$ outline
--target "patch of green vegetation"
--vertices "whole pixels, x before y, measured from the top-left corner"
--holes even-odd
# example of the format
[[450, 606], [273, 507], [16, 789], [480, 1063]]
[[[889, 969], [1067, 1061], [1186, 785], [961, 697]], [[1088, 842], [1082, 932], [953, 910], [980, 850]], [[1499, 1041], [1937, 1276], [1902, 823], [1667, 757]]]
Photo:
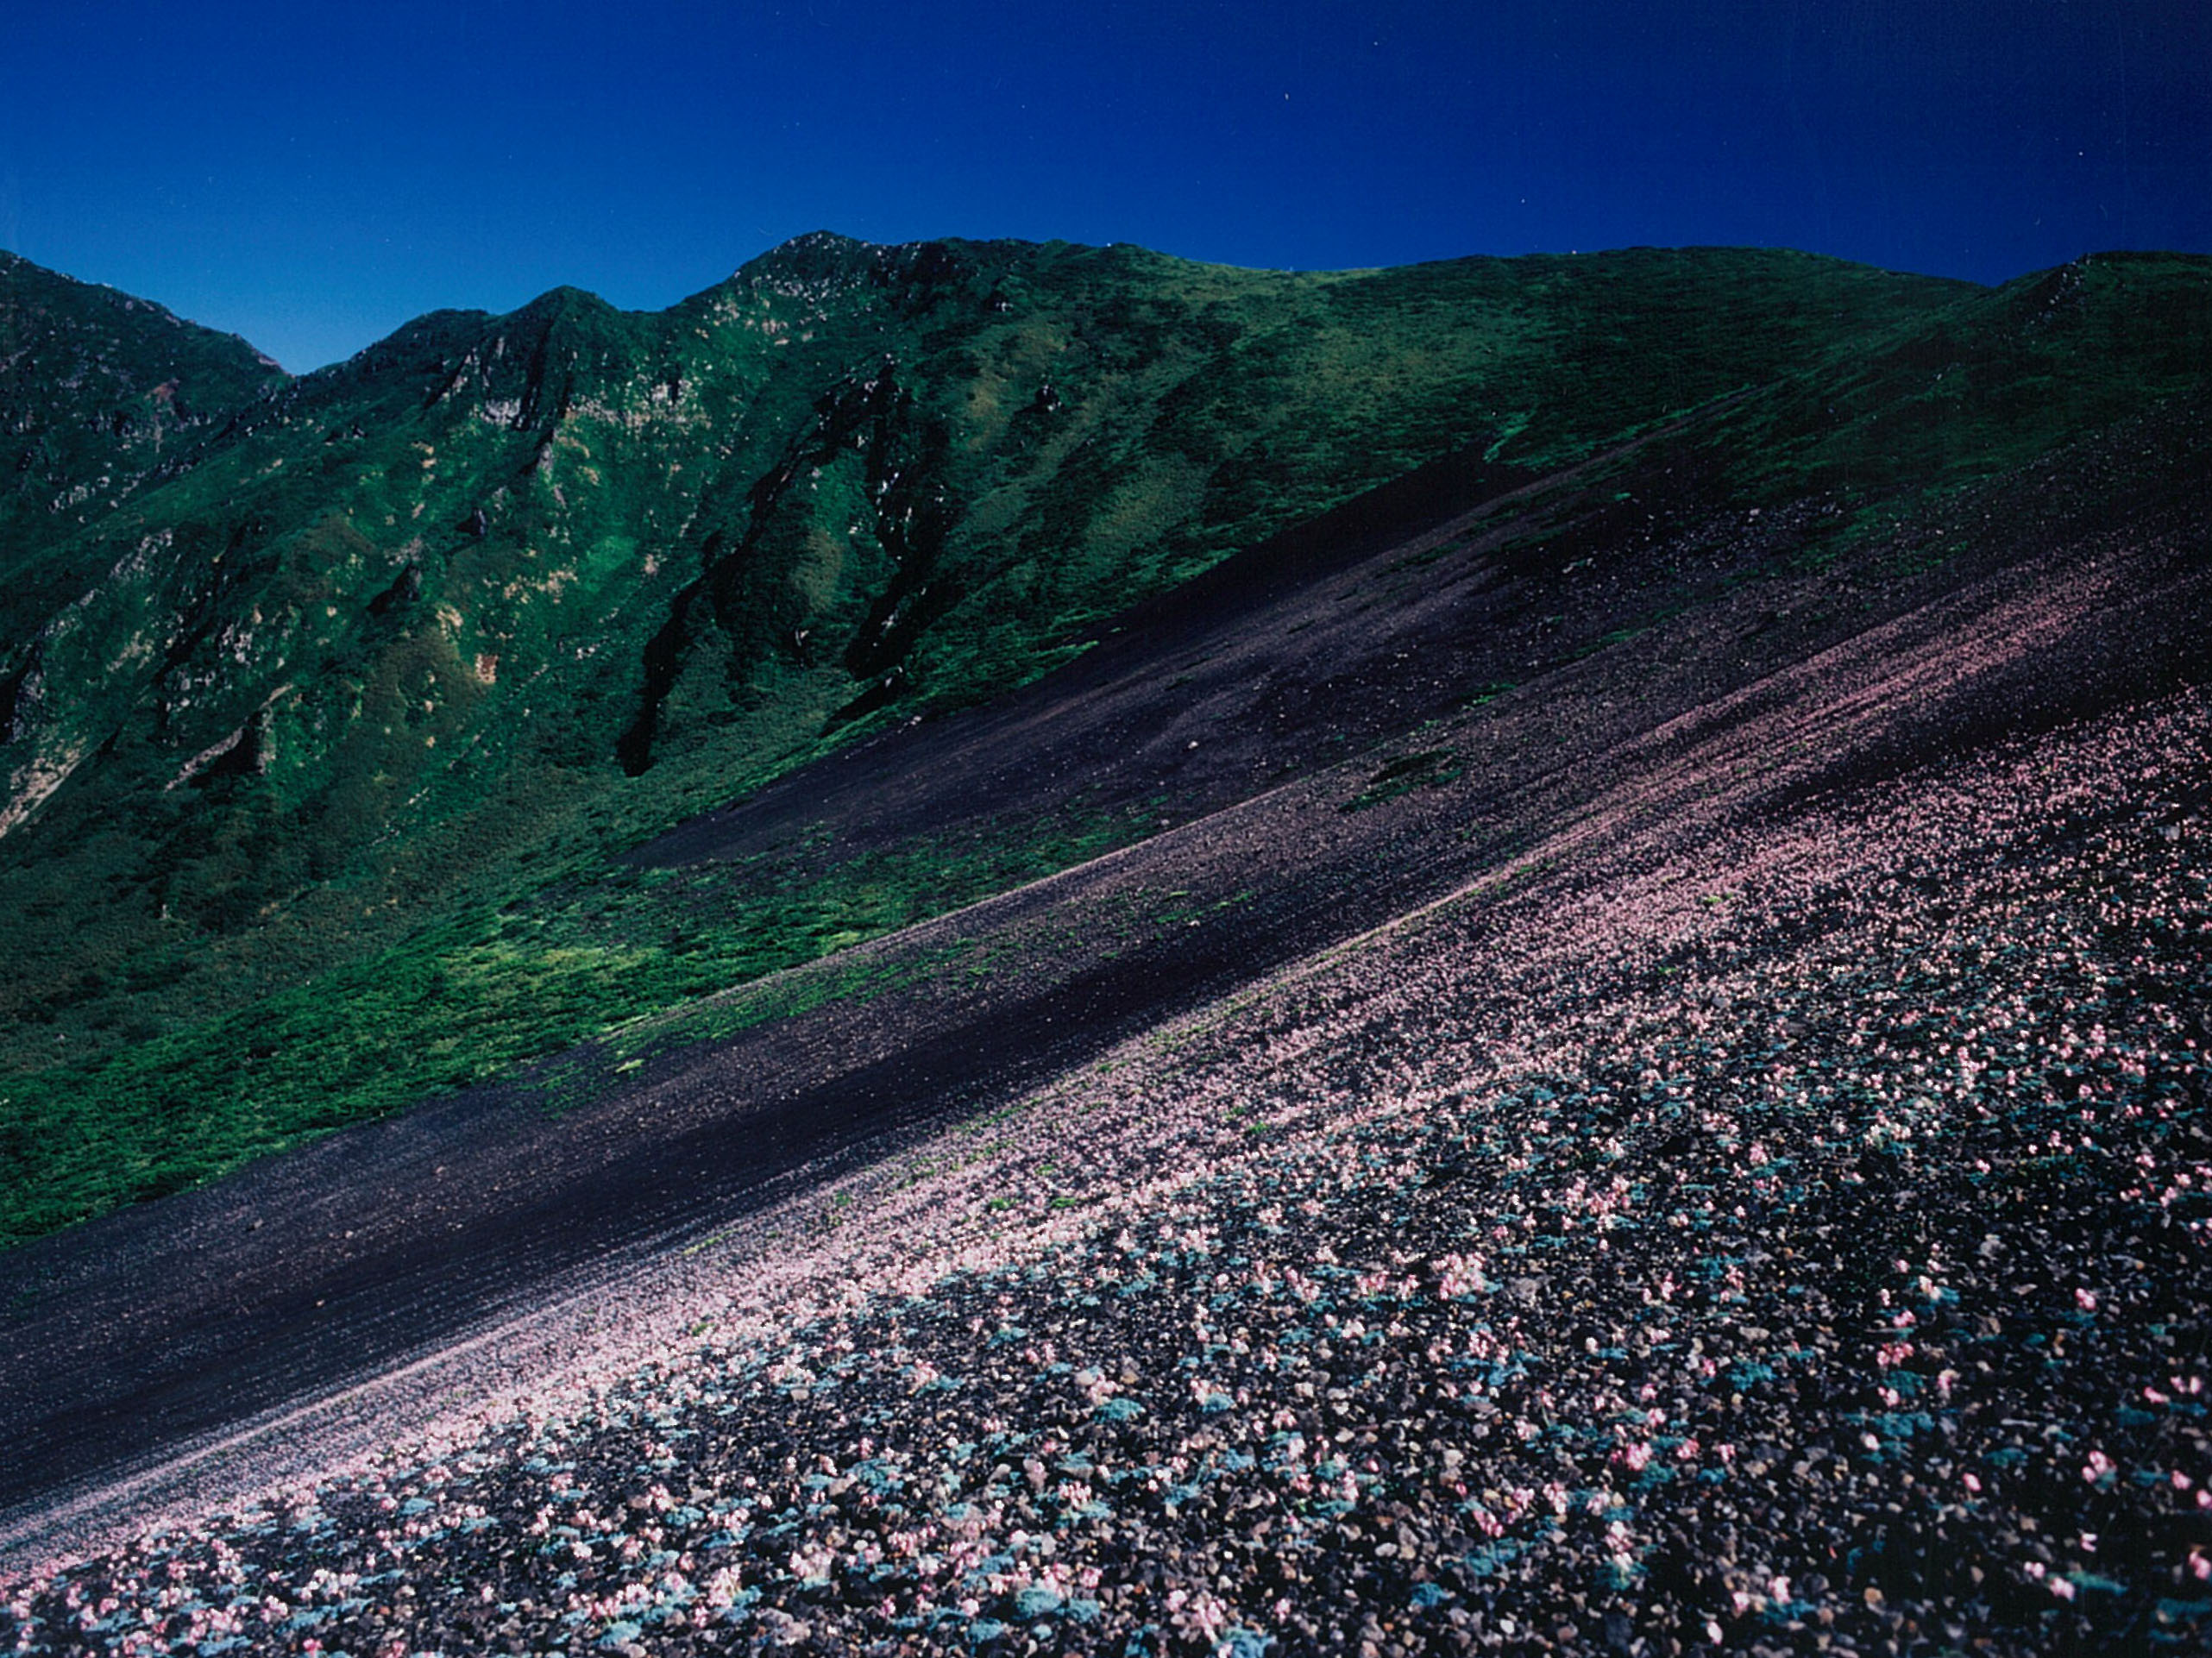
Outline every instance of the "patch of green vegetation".
[[1455, 751], [1439, 749], [1408, 755], [1388, 762], [1373, 775], [1366, 788], [1338, 808], [1347, 813], [1367, 809], [1399, 797], [1417, 788], [1442, 786], [1456, 780], [1464, 773]]
[[770, 976], [830, 953], [840, 940], [873, 938], [1055, 871], [1141, 837], [1142, 813], [996, 827], [954, 845], [924, 838], [820, 868], [766, 861], [647, 870], [621, 866], [560, 882], [502, 912], [480, 910], [247, 1008], [80, 1065], [51, 1069], [0, 1083], [0, 1244], [21, 1241], [118, 1205], [192, 1187], [256, 1157], [589, 1042], [577, 1063], [538, 1079], [548, 1102], [558, 1106], [604, 1074], [838, 998], [868, 995], [948, 969], [967, 953], [960, 945], [895, 966], [866, 960], [792, 981]]

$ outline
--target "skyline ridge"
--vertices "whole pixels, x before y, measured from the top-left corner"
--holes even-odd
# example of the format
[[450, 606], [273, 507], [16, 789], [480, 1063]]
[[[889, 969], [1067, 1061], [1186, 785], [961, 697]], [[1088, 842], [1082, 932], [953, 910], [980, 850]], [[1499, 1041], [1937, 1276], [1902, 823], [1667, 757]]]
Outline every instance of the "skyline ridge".
[[283, 363], [250, 336], [203, 321], [154, 295], [129, 290], [116, 283], [46, 265], [17, 250], [0, 246], [0, 261], [16, 262], [50, 275], [162, 311], [181, 323], [242, 342], [291, 379], [303, 379], [338, 367], [426, 319], [449, 315], [500, 318], [516, 316], [562, 292], [579, 294], [625, 316], [651, 317], [674, 311], [740, 279], [748, 270], [803, 244], [826, 237], [859, 249], [890, 251], [931, 246], [1010, 247], [1101, 251], [1128, 248], [1180, 264], [1258, 276], [1352, 277], [1482, 261], [1508, 263], [1597, 259], [1628, 254], [1784, 254], [1888, 275], [1945, 281], [1989, 292], [2094, 260], [2131, 257], [2212, 258], [2212, 254], [2177, 248], [2105, 247], [2089, 248], [2053, 264], [2017, 271], [1993, 280], [1900, 267], [1786, 244], [1637, 242], [1604, 248], [1449, 254], [1398, 264], [1310, 267], [1247, 265], [1192, 256], [1135, 242], [1085, 242], [1065, 237], [927, 236], [899, 242], [875, 242], [824, 227], [791, 236], [743, 260], [724, 276], [659, 305], [625, 305], [580, 282], [556, 281], [506, 308], [437, 304], [407, 317], [344, 357], [299, 370]]

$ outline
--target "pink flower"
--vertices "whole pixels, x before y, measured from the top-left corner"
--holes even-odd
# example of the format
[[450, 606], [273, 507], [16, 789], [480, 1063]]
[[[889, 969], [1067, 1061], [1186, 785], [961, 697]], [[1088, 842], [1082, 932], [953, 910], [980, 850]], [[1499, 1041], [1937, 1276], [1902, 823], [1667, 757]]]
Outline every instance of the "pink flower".
[[1201, 1590], [1195, 1594], [1178, 1589], [1169, 1595], [1167, 1605], [1176, 1628], [1182, 1634], [1210, 1643], [1220, 1636], [1228, 1623], [1227, 1609], [1211, 1594]]

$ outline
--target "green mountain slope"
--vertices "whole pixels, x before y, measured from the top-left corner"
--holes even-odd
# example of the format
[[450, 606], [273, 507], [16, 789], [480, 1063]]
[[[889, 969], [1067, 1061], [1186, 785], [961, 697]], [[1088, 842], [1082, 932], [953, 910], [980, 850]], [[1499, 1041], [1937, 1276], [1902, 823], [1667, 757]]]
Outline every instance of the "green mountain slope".
[[240, 340], [185, 323], [158, 305], [103, 287], [79, 283], [0, 251], [0, 637], [16, 644], [38, 628], [55, 606], [74, 597], [86, 574], [63, 552], [83, 527], [98, 523], [120, 504], [178, 475], [244, 410], [286, 380], [277, 366]]
[[[1733, 507], [1819, 500], [1813, 557], [1927, 492], [1983, 477], [2203, 378], [2208, 311], [2203, 261], [2104, 258], [1991, 292], [1775, 251], [1652, 250], [1296, 276], [1196, 265], [1124, 247], [938, 242], [886, 249], [819, 234], [785, 246], [665, 313], [636, 314], [560, 289], [507, 317], [437, 312], [336, 368], [283, 382], [245, 349], [16, 262], [0, 267], [0, 357], [40, 377], [0, 382], [13, 421], [44, 445], [0, 532], [9, 587], [0, 667], [0, 927], [20, 943], [0, 995], [8, 1236], [24, 1236], [594, 1033], [613, 1022], [959, 902], [1141, 832], [1130, 814], [1069, 809], [959, 849], [925, 842], [842, 860], [815, 847], [731, 880], [705, 933], [610, 940], [588, 923], [621, 897], [608, 860], [644, 836], [891, 723], [982, 700], [1079, 653], [1116, 612], [1286, 527], [1437, 457], [1472, 449], [1534, 481], [1671, 421], [1701, 499]], [[86, 367], [54, 367], [64, 322]]]

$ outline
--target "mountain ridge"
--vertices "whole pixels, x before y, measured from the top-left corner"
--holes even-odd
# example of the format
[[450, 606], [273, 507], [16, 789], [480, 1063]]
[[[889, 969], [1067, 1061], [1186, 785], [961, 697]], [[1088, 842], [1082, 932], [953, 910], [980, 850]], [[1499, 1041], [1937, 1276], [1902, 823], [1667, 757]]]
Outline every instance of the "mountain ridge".
[[[608, 856], [821, 755], [991, 698], [1084, 651], [1126, 607], [1391, 480], [1467, 452], [1517, 490], [1690, 418], [1683, 470], [1557, 526], [1531, 518], [1528, 546], [1663, 536], [1671, 521], [1757, 505], [1797, 527], [1782, 560], [1828, 559], [1938, 496], [2189, 386], [2203, 350], [2203, 261], [2096, 256], [1996, 289], [1886, 273], [1786, 250], [1639, 250], [1333, 273], [1245, 273], [1128, 248], [944, 241], [886, 248], [820, 233], [771, 251], [663, 312], [624, 312], [577, 289], [555, 289], [510, 313], [434, 311], [330, 369], [261, 385], [58, 542], [0, 539], [9, 833], [0, 839], [0, 911], [31, 941], [5, 1007], [17, 1096], [100, 1097], [99, 1068], [135, 1055], [140, 1089], [174, 1066], [163, 1041], [227, 1042], [203, 1022], [320, 974], [418, 956], [455, 926], [477, 939], [526, 895], [604, 877]], [[542, 1013], [526, 987], [511, 1013], [542, 1053], [640, 1008], [569, 989]], [[647, 995], [695, 993], [757, 956], [689, 943], [659, 950]], [[1123, 818], [1031, 825], [1041, 845], [1090, 845], [1141, 829]], [[514, 1063], [506, 1048], [378, 1095], [375, 1108]], [[189, 1175], [160, 1154], [134, 1177], [148, 1194]], [[903, 876], [894, 916], [939, 902]], [[825, 914], [815, 944], [857, 931]]]

